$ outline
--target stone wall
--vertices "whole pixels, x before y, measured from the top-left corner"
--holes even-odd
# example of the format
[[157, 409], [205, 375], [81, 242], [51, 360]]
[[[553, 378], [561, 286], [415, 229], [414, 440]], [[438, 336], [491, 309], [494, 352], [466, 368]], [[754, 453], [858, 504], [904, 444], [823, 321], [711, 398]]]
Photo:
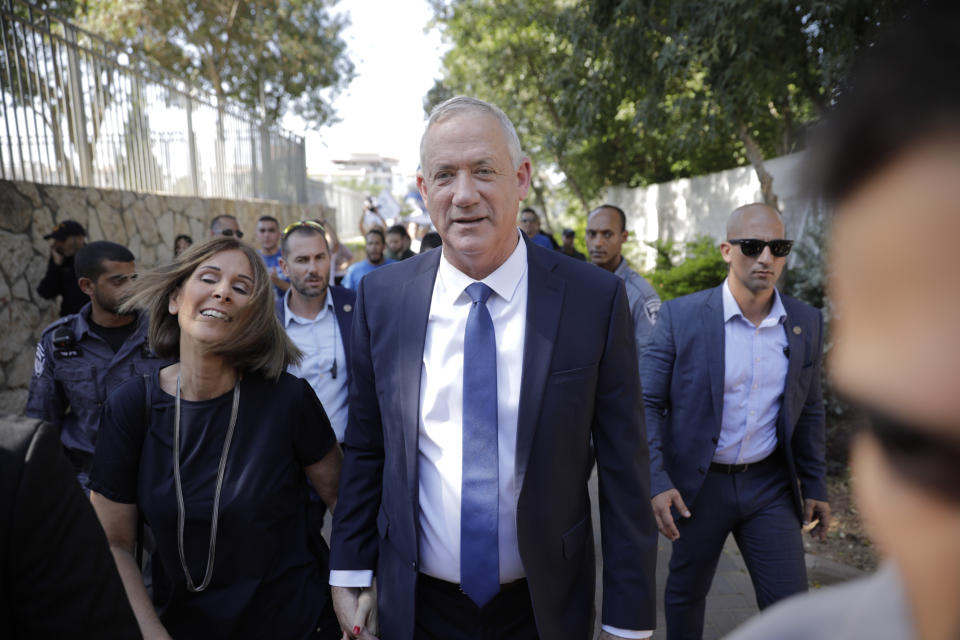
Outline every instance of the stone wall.
[[89, 241], [106, 239], [127, 246], [137, 258], [137, 270], [148, 269], [172, 258], [173, 240], [179, 234], [187, 234], [198, 240], [207, 237], [210, 220], [217, 215], [228, 214], [237, 217], [248, 241], [254, 242], [256, 219], [262, 215], [271, 215], [279, 219], [281, 227], [297, 219], [322, 217], [321, 206], [167, 196], [101, 189], [41, 185], [32, 183], [0, 180], [0, 412], [19, 414], [24, 410], [34, 358], [35, 346], [44, 328], [58, 318], [59, 300], [43, 300], [35, 291], [45, 272], [49, 255], [48, 241], [42, 238], [58, 223], [67, 219], [78, 220], [87, 230]]

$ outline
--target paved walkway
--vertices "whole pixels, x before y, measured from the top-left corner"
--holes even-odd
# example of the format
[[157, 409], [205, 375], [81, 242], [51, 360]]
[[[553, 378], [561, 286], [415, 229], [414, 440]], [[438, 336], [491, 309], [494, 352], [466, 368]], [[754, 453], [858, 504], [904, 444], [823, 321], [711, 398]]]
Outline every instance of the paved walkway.
[[[721, 638], [758, 612], [752, 585], [743, 559], [731, 535], [726, 542], [707, 601], [703, 640], [715, 640]], [[862, 572], [854, 568], [807, 554], [808, 583], [819, 587], [844, 581], [861, 576]], [[660, 535], [658, 547], [657, 570], [657, 628], [653, 638], [666, 638], [663, 606], [663, 596], [671, 548], [671, 541]], [[601, 557], [596, 473], [593, 474], [590, 485], [596, 546], [598, 586], [596, 604], [599, 617], [601, 598], [600, 576], [601, 568]]]

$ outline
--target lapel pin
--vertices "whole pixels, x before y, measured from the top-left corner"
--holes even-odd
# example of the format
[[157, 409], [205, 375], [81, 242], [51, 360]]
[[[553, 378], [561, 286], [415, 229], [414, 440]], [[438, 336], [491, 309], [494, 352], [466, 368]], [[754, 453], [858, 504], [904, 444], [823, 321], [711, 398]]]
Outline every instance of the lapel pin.
[[343, 304], [343, 311], [346, 312], [351, 312], [353, 307], [349, 304], [345, 304], [344, 306]]
[[802, 332], [802, 328], [799, 326], [794, 326], [793, 328], [793, 332], [794, 334], [799, 336]]

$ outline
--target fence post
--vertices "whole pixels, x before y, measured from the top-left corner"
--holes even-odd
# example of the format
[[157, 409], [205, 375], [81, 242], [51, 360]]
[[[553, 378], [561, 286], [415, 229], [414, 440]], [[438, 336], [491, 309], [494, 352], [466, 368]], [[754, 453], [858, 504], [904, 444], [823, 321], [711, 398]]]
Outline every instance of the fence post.
[[81, 74], [77, 51], [78, 42], [75, 28], [71, 24], [63, 22], [65, 39], [72, 45], [66, 48], [70, 81], [69, 86], [71, 108], [70, 113], [75, 134], [75, 140], [76, 150], [79, 157], [81, 180], [82, 185], [93, 186], [92, 153], [87, 135], [83, 95], [81, 89]]
[[294, 167], [294, 171], [296, 182], [296, 196], [298, 204], [307, 204], [307, 182], [305, 152], [305, 138], [301, 137], [296, 145], [296, 162]]
[[186, 103], [187, 129], [187, 138], [189, 154], [189, 165], [192, 189], [194, 196], [200, 196], [198, 173], [198, 163], [195, 136], [192, 119], [192, 101], [189, 93], [185, 93]]

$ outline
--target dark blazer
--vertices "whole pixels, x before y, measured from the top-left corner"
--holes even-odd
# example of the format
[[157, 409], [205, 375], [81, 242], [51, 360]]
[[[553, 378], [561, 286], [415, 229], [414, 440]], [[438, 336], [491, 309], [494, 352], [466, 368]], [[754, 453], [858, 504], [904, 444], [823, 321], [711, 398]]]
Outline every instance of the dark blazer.
[[[678, 489], [687, 507], [692, 505], [701, 487], [717, 446], [720, 433], [725, 369], [722, 285], [663, 303], [640, 368], [650, 449], [652, 494], [656, 495], [671, 488]], [[777, 423], [778, 448], [784, 455], [798, 512], [802, 520], [804, 497], [827, 501], [825, 478], [825, 413], [822, 399], [820, 375], [823, 340], [823, 318], [818, 310], [781, 293], [786, 316], [783, 326], [789, 345], [789, 362], [782, 404]]]
[[76, 479], [74, 468], [63, 453], [57, 428], [52, 424], [31, 419], [0, 415], [0, 589], [0, 638], [140, 638], [141, 634], [126, 596], [104, 533], [91, 505]]
[[[593, 531], [587, 485], [595, 455], [599, 477], [604, 571], [603, 623], [622, 628], [651, 629], [655, 627], [655, 591], [656, 529], [650, 506], [648, 457], [633, 334], [624, 283], [605, 271], [539, 247], [526, 240], [528, 256], [528, 300], [516, 452], [518, 540], [541, 639], [588, 639], [592, 634], [595, 570]], [[360, 283], [354, 329], [350, 416], [344, 448], [345, 457], [332, 536], [331, 569], [376, 570], [383, 640], [411, 639], [414, 631], [415, 588], [418, 572], [418, 437], [421, 366], [429, 309], [441, 251], [433, 250], [411, 259], [373, 271]]]
[[[333, 285], [328, 285], [328, 293], [331, 297], [335, 310], [338, 327], [343, 344], [346, 361], [344, 369], [346, 375], [350, 376], [351, 352], [350, 348], [353, 322], [353, 314], [356, 298], [356, 291]], [[276, 315], [284, 329], [286, 324], [284, 297], [279, 297], [276, 301], [275, 307]]]

